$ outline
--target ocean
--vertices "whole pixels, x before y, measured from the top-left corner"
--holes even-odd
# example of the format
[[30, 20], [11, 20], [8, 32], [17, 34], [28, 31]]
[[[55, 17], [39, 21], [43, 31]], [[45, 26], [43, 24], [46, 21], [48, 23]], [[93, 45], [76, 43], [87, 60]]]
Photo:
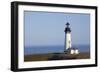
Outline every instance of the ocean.
[[[24, 54], [27, 55], [35, 54], [39, 54], [52, 53], [63, 53], [64, 51], [64, 46], [60, 45], [62, 46], [40, 46], [28, 47], [24, 47]], [[81, 52], [90, 52], [90, 45], [73, 45], [74, 48], [76, 48]]]

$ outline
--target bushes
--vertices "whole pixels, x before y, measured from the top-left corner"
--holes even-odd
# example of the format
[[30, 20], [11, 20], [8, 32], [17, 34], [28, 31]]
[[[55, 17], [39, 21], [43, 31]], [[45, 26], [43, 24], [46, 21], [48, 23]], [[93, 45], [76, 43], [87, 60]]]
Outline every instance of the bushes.
[[60, 60], [64, 58], [62, 58], [60, 53], [54, 53], [51, 58], [48, 59], [51, 60]]

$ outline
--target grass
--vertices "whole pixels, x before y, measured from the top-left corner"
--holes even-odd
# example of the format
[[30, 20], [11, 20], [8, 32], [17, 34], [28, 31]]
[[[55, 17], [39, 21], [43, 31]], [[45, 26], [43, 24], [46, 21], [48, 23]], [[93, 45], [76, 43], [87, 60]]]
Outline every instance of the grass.
[[24, 60], [25, 62], [34, 61], [43, 61], [56, 60], [64, 60], [77, 59], [89, 59], [90, 57], [90, 53], [86, 52], [82, 53], [81, 53], [77, 55], [72, 55], [64, 53], [57, 53], [43, 54], [38, 54], [28, 55], [24, 55]]

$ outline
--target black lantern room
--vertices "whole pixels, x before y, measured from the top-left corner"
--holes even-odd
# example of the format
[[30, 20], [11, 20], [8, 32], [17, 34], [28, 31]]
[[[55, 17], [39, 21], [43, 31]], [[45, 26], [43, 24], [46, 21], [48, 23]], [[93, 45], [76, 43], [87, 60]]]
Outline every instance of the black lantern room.
[[70, 32], [71, 32], [71, 30], [69, 26], [70, 24], [67, 22], [66, 24], [65, 33]]

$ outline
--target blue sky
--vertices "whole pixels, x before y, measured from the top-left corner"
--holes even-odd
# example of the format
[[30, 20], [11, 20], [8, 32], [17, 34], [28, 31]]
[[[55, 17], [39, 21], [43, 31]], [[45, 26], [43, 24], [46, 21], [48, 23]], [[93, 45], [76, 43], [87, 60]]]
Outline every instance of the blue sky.
[[72, 45], [79, 44], [83, 45], [91, 43], [90, 42], [90, 15], [88, 14], [72, 13], [64, 13], [48, 12], [39, 12], [25, 11], [24, 14], [24, 40], [25, 46], [41, 46], [60, 45], [64, 45], [65, 35], [64, 28], [65, 30], [65, 25], [68, 21], [70, 24], [70, 25], [72, 32], [71, 31], [72, 37]]

